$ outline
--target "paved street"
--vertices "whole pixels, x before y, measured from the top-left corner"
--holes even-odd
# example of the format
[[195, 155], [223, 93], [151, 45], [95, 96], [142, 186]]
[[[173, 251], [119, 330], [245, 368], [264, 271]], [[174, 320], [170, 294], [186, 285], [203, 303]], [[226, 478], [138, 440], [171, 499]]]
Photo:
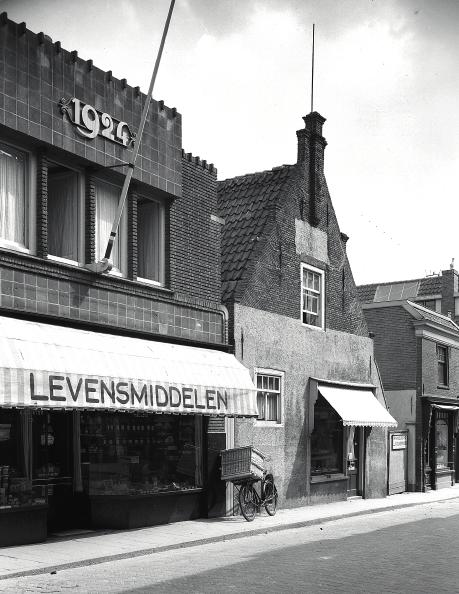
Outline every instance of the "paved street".
[[457, 592], [459, 577], [459, 539], [459, 503], [458, 499], [416, 507], [342, 519], [314, 526], [177, 550], [79, 568], [59, 571], [54, 575], [38, 575], [0, 581], [0, 592], [17, 593], [41, 592], [46, 593], [75, 591], [82, 594], [100, 592], [140, 594], [146, 592], [170, 593], [281, 592], [305, 592], [312, 594], [321, 592], [372, 593]]

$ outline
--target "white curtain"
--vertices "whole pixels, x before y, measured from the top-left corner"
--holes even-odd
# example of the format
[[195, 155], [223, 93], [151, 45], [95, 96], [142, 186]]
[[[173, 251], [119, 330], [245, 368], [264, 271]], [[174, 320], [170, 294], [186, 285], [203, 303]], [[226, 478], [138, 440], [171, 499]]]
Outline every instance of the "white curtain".
[[76, 172], [68, 171], [54, 173], [50, 171], [48, 177], [48, 251], [50, 254], [71, 260], [78, 261], [78, 178]]
[[0, 238], [4, 239], [10, 242], [26, 247], [26, 236], [25, 215], [26, 211], [25, 196], [25, 166], [26, 158], [25, 154], [0, 145]]
[[138, 232], [137, 236], [138, 242], [138, 276], [142, 278], [153, 280], [159, 282], [163, 282], [163, 246], [164, 242], [163, 219], [163, 208], [161, 204], [154, 201], [148, 201], [146, 200], [138, 203]]
[[[96, 187], [96, 259], [99, 260], [104, 257], [112, 226], [115, 218], [121, 192], [120, 188], [97, 180]], [[122, 267], [122, 255], [121, 251], [123, 230], [125, 218], [123, 214], [111, 255], [111, 259], [114, 269], [121, 271]]]

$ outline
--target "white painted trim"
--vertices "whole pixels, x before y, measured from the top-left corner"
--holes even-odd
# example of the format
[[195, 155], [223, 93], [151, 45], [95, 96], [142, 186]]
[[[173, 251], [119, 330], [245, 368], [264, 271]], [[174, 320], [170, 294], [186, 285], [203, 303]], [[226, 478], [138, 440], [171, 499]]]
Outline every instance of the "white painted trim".
[[[306, 327], [317, 330], [325, 331], [325, 291], [326, 287], [325, 278], [325, 270], [317, 268], [306, 263], [302, 262], [300, 268], [300, 314], [300, 319], [303, 326]], [[303, 270], [306, 269], [318, 274], [321, 276], [321, 290], [320, 294], [321, 310], [321, 322], [320, 326], [303, 323]]]
[[256, 387], [256, 378], [257, 374], [264, 375], [262, 374], [275, 376], [280, 378], [280, 404], [279, 402], [280, 410], [280, 415], [279, 413], [280, 422], [273, 421], [259, 420], [255, 417], [255, 427], [266, 427], [275, 428], [284, 427], [284, 420], [285, 382], [285, 372], [277, 369], [254, 367], [254, 375], [253, 380]]

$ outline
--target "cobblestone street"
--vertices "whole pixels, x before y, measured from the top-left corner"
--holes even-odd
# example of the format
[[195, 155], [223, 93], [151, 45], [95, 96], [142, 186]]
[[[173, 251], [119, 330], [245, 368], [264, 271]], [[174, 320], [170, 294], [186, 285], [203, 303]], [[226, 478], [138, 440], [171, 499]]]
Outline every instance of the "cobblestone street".
[[459, 528], [459, 503], [458, 499], [450, 501], [332, 521], [315, 526], [172, 551], [68, 570], [59, 571], [54, 575], [38, 575], [0, 581], [0, 592], [17, 593], [44, 592], [48, 593], [74, 591], [83, 593], [108, 592], [139, 594], [145, 592], [173, 593], [180, 592], [206, 593], [233, 592], [318, 592], [374, 593], [457, 592], [459, 545], [456, 535]]

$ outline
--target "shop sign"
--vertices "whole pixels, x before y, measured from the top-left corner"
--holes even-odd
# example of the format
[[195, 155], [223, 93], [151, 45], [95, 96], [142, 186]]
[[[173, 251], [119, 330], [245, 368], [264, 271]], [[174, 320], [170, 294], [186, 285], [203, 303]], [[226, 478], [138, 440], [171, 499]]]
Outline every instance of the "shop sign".
[[61, 113], [67, 116], [71, 123], [74, 124], [79, 134], [88, 139], [94, 139], [99, 135], [105, 138], [125, 147], [131, 147], [134, 143], [136, 133], [132, 132], [126, 122], [118, 120], [107, 113], [102, 112], [74, 97], [69, 99], [61, 98], [59, 104]]
[[392, 434], [391, 437], [391, 449], [394, 450], [403, 450], [407, 448], [407, 434]]
[[215, 387], [208, 387], [167, 383], [158, 383], [137, 381], [119, 378], [104, 378], [76, 375], [57, 375], [37, 374], [29, 372], [29, 391], [31, 403], [39, 406], [56, 407], [97, 408], [133, 410], [142, 410], [154, 412], [175, 413], [228, 414], [232, 414], [232, 391]]

